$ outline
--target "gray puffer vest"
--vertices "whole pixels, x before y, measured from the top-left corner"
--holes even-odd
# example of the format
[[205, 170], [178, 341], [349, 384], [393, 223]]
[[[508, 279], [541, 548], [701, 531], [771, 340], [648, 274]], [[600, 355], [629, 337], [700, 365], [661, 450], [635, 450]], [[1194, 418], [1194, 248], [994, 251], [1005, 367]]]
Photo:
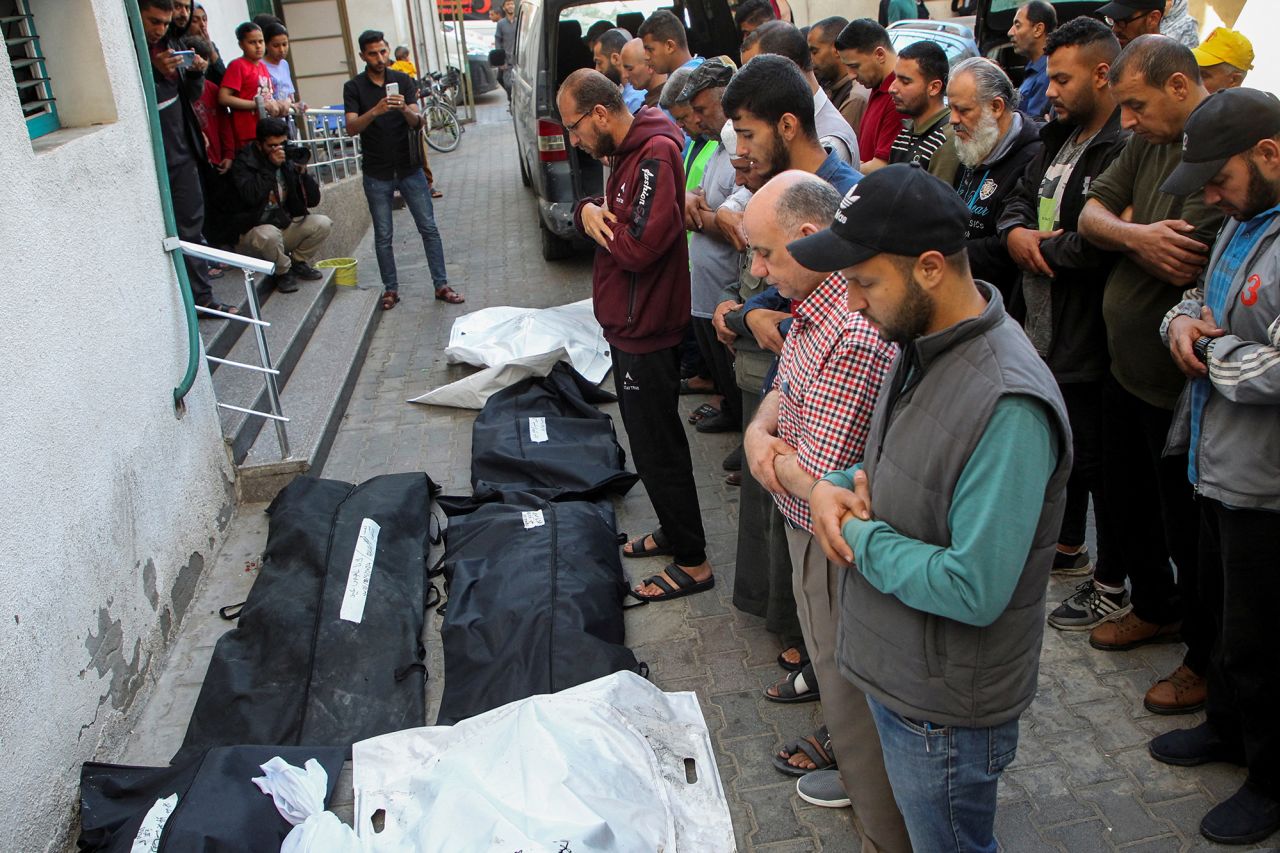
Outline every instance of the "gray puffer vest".
[[885, 706], [909, 718], [944, 725], [987, 728], [1015, 718], [1034, 698], [1043, 632], [1047, 582], [1064, 508], [1066, 482], [1071, 466], [1071, 436], [1064, 404], [1053, 376], [1016, 322], [1007, 316], [999, 294], [988, 283], [977, 283], [989, 303], [983, 313], [904, 347], [882, 388], [872, 420], [864, 461], [874, 515], [907, 537], [945, 547], [952, 543], [947, 521], [954, 489], [1001, 396], [1026, 395], [1043, 401], [1057, 427], [1059, 458], [1047, 486], [1032, 545], [1007, 608], [993, 623], [981, 628], [909, 607], [894, 596], [877, 591], [856, 569], [843, 574], [839, 590], [841, 608], [837, 652], [839, 666], [846, 677]]

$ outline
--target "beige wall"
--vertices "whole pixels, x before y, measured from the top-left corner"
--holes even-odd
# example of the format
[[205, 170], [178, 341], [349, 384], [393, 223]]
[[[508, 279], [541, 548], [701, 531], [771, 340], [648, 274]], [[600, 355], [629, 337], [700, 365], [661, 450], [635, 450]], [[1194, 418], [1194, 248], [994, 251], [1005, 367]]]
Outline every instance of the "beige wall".
[[1247, 0], [1239, 14], [1233, 21], [1234, 27], [1250, 39], [1254, 46], [1256, 56], [1253, 70], [1248, 75], [1245, 82], [1246, 86], [1262, 89], [1280, 94], [1280, 54], [1266, 49], [1270, 35], [1274, 34], [1280, 26], [1280, 3], [1275, 0]]

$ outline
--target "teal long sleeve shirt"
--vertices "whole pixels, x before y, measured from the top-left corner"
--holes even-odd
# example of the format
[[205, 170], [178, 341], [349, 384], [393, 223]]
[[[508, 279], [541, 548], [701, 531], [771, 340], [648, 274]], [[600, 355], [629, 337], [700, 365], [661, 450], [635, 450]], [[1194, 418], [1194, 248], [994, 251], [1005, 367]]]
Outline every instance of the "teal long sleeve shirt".
[[[1058, 460], [1058, 440], [1043, 403], [1026, 396], [1006, 396], [997, 403], [986, 430], [958, 478], [948, 515], [952, 543], [946, 548], [906, 537], [884, 521], [874, 520], [851, 519], [841, 530], [855, 557], [856, 567], [877, 590], [893, 595], [912, 608], [975, 626], [986, 626], [995, 621], [1008, 605], [1026, 562], [1044, 502], [1045, 489]], [[824, 478], [842, 488], [850, 489], [859, 466], [829, 474]]]

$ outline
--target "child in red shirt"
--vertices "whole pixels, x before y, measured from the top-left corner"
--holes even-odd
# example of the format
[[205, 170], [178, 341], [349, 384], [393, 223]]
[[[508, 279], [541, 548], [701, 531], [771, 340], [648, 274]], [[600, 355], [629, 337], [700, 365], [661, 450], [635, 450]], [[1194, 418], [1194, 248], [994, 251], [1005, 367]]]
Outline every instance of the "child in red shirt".
[[218, 95], [218, 103], [231, 109], [236, 151], [256, 139], [256, 129], [259, 118], [255, 97], [262, 95], [267, 115], [274, 116], [283, 115], [288, 108], [272, 98], [272, 81], [268, 70], [261, 61], [265, 51], [265, 42], [261, 28], [252, 22], [246, 22], [237, 27], [236, 34], [243, 55], [228, 64]]

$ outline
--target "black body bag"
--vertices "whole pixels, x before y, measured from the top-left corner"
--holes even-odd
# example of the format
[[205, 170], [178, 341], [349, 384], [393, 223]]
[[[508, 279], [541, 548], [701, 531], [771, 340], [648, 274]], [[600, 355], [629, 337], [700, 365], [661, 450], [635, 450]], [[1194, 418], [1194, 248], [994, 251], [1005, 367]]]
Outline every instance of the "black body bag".
[[504, 495], [504, 502], [450, 508], [452, 512], [471, 510], [464, 515], [452, 515], [446, 533], [445, 575], [449, 601], [441, 629], [445, 660], [445, 685], [437, 725], [451, 724], [522, 698], [559, 691], [622, 670], [645, 671], [624, 643], [623, 600], [627, 589], [619, 558], [614, 515], [609, 502], [552, 502], [526, 495]]
[[177, 761], [211, 746], [245, 743], [348, 746], [357, 740], [425, 724], [425, 650], [420, 641], [428, 602], [427, 553], [430, 543], [430, 503], [437, 487], [423, 472], [379, 476], [359, 485], [302, 476], [283, 489], [267, 510], [272, 518], [261, 571], [240, 613], [238, 626], [218, 640]]
[[623, 495], [639, 480], [637, 475], [626, 470], [624, 450], [618, 444], [611, 417], [595, 408], [594, 404], [613, 401], [615, 397], [597, 388], [562, 361], [546, 377], [528, 378], [492, 395], [474, 422], [472, 441], [472, 489], [477, 500], [485, 500], [501, 492], [521, 492], [549, 499], [591, 500], [608, 495]]
[[152, 850], [180, 853], [277, 853], [292, 827], [278, 812], [271, 797], [260, 790], [251, 780], [263, 774], [259, 766], [277, 755], [298, 768], [314, 757], [329, 774], [324, 804], [329, 805], [343, 764], [345, 749], [338, 747], [233, 746], [213, 748], [180, 764], [167, 767], [142, 767], [85, 762], [81, 774], [81, 828], [78, 850], [129, 853], [146, 814], [156, 802], [177, 792], [179, 800]]

